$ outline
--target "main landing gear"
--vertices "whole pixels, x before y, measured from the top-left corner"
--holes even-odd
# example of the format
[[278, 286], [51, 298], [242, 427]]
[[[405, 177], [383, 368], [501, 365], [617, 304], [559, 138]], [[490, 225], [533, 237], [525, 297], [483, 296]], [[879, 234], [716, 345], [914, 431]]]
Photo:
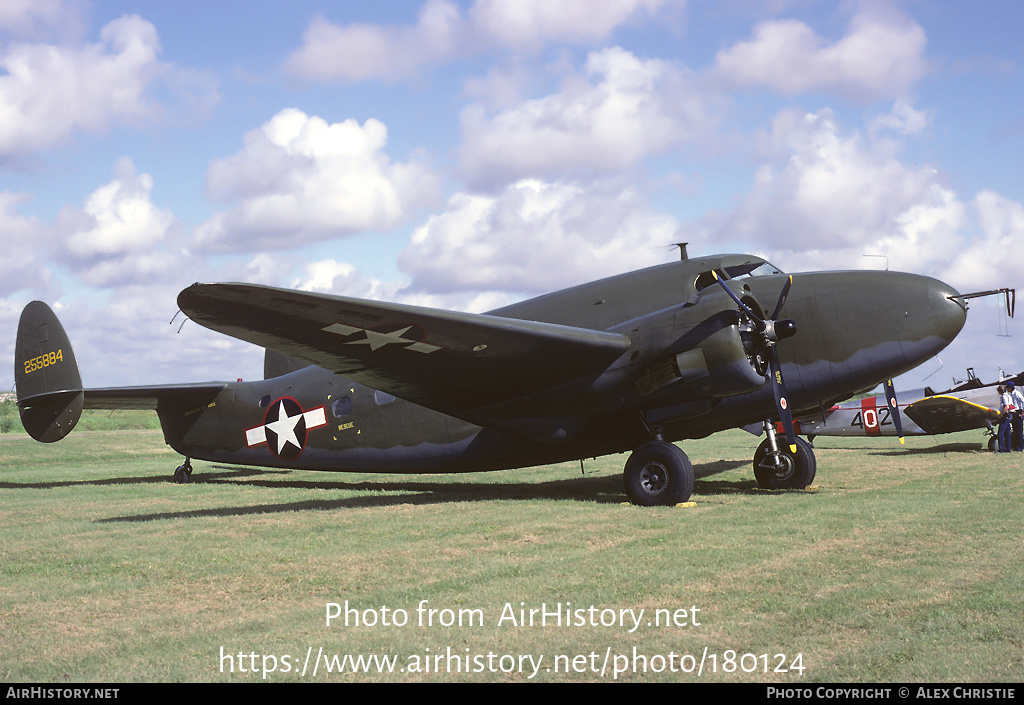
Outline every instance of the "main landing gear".
[[177, 467], [172, 476], [173, 481], [177, 484], [187, 484], [191, 482], [191, 477], [193, 470], [189, 457], [185, 457], [185, 463]]
[[625, 465], [623, 476], [625, 491], [631, 502], [643, 506], [671, 506], [688, 500], [693, 490], [694, 480], [693, 467], [685, 453], [675, 445], [661, 440], [655, 440], [642, 445], [631, 454]]
[[755, 452], [753, 460], [754, 475], [761, 489], [804, 489], [813, 482], [816, 472], [816, 461], [811, 444], [796, 436], [796, 453], [792, 452], [784, 443], [780, 443], [773, 423], [765, 420], [764, 427], [767, 438], [761, 443]]

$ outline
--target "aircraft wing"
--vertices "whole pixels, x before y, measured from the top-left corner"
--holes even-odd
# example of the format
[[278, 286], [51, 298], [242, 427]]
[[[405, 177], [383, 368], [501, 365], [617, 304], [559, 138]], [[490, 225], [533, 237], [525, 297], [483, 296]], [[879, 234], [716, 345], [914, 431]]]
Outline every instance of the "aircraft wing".
[[903, 412], [929, 434], [941, 434], [986, 427], [987, 422], [994, 423], [999, 420], [999, 411], [957, 397], [945, 395], [935, 395], [910, 403]]
[[205, 327], [295, 357], [302, 358], [368, 386], [436, 410], [455, 415], [521, 397], [603, 371], [629, 348], [630, 338], [617, 333], [480, 314], [470, 314], [246, 284], [196, 284], [180, 292], [177, 303], [188, 316]]

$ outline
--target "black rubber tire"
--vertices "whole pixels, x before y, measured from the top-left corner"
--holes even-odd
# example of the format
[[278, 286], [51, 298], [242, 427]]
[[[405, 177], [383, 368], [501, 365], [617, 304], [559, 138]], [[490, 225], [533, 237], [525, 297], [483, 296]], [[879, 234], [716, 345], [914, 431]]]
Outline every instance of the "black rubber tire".
[[694, 479], [693, 467], [685, 453], [673, 444], [660, 441], [652, 441], [636, 449], [630, 456], [625, 465], [623, 476], [624, 486], [626, 493], [632, 503], [643, 506], [671, 506], [688, 500], [693, 491]]
[[761, 464], [769, 452], [769, 443], [766, 438], [755, 451], [753, 462], [754, 474], [759, 486], [763, 489], [779, 490], [784, 489], [803, 489], [812, 484], [816, 475], [816, 460], [812, 446], [801, 438], [796, 437], [797, 451], [795, 455], [790, 452], [784, 438], [779, 438], [778, 442], [783, 451], [785, 467], [778, 469], [766, 467]]

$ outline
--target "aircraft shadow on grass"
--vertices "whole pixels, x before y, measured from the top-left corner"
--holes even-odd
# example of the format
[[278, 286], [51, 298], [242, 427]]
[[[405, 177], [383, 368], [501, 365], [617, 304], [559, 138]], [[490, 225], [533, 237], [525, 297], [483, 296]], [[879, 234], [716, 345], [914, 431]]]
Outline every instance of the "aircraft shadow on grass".
[[[419, 479], [399, 479], [394, 481], [320, 482], [302, 480], [282, 481], [257, 478], [264, 475], [278, 475], [288, 471], [249, 469], [240, 472], [233, 468], [222, 468], [226, 472], [204, 473], [193, 478], [196, 483], [243, 485], [273, 489], [340, 490], [373, 493], [385, 492], [398, 494], [379, 495], [375, 494], [327, 500], [305, 500], [293, 502], [179, 511], [105, 518], [97, 523], [140, 522], [168, 519], [328, 510], [502, 500], [530, 500], [535, 499], [566, 500], [604, 504], [621, 504], [624, 500], [621, 475], [609, 475], [596, 477], [592, 475], [539, 483], [475, 483], [425, 482]], [[746, 465], [745, 461], [719, 461], [695, 466], [698, 487], [707, 495], [730, 493], [763, 494], [753, 479], [739, 482], [712, 482], [702, 479]], [[138, 482], [165, 481], [161, 478], [136, 478]], [[113, 481], [87, 481], [79, 484], [114, 484]], [[77, 483], [52, 483], [56, 486]]]

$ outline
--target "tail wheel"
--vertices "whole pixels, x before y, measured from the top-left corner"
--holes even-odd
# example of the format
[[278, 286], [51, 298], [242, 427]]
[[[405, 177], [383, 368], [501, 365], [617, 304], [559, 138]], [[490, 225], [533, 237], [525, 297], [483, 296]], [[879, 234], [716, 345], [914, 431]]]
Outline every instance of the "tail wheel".
[[694, 480], [693, 467], [685, 453], [673, 444], [660, 441], [653, 441], [642, 446], [632, 453], [626, 463], [623, 476], [625, 491], [631, 502], [643, 506], [668, 506], [687, 501], [692, 493]]
[[760, 444], [754, 455], [753, 464], [754, 475], [761, 489], [803, 489], [812, 484], [816, 474], [816, 460], [811, 445], [797, 436], [796, 441], [797, 451], [794, 455], [781, 443], [779, 463], [774, 463], [770, 451], [770, 445], [767, 439]]
[[193, 470], [189, 458], [186, 458], [185, 463], [177, 467], [172, 476], [173, 481], [177, 484], [189, 484], [191, 481], [191, 477]]

